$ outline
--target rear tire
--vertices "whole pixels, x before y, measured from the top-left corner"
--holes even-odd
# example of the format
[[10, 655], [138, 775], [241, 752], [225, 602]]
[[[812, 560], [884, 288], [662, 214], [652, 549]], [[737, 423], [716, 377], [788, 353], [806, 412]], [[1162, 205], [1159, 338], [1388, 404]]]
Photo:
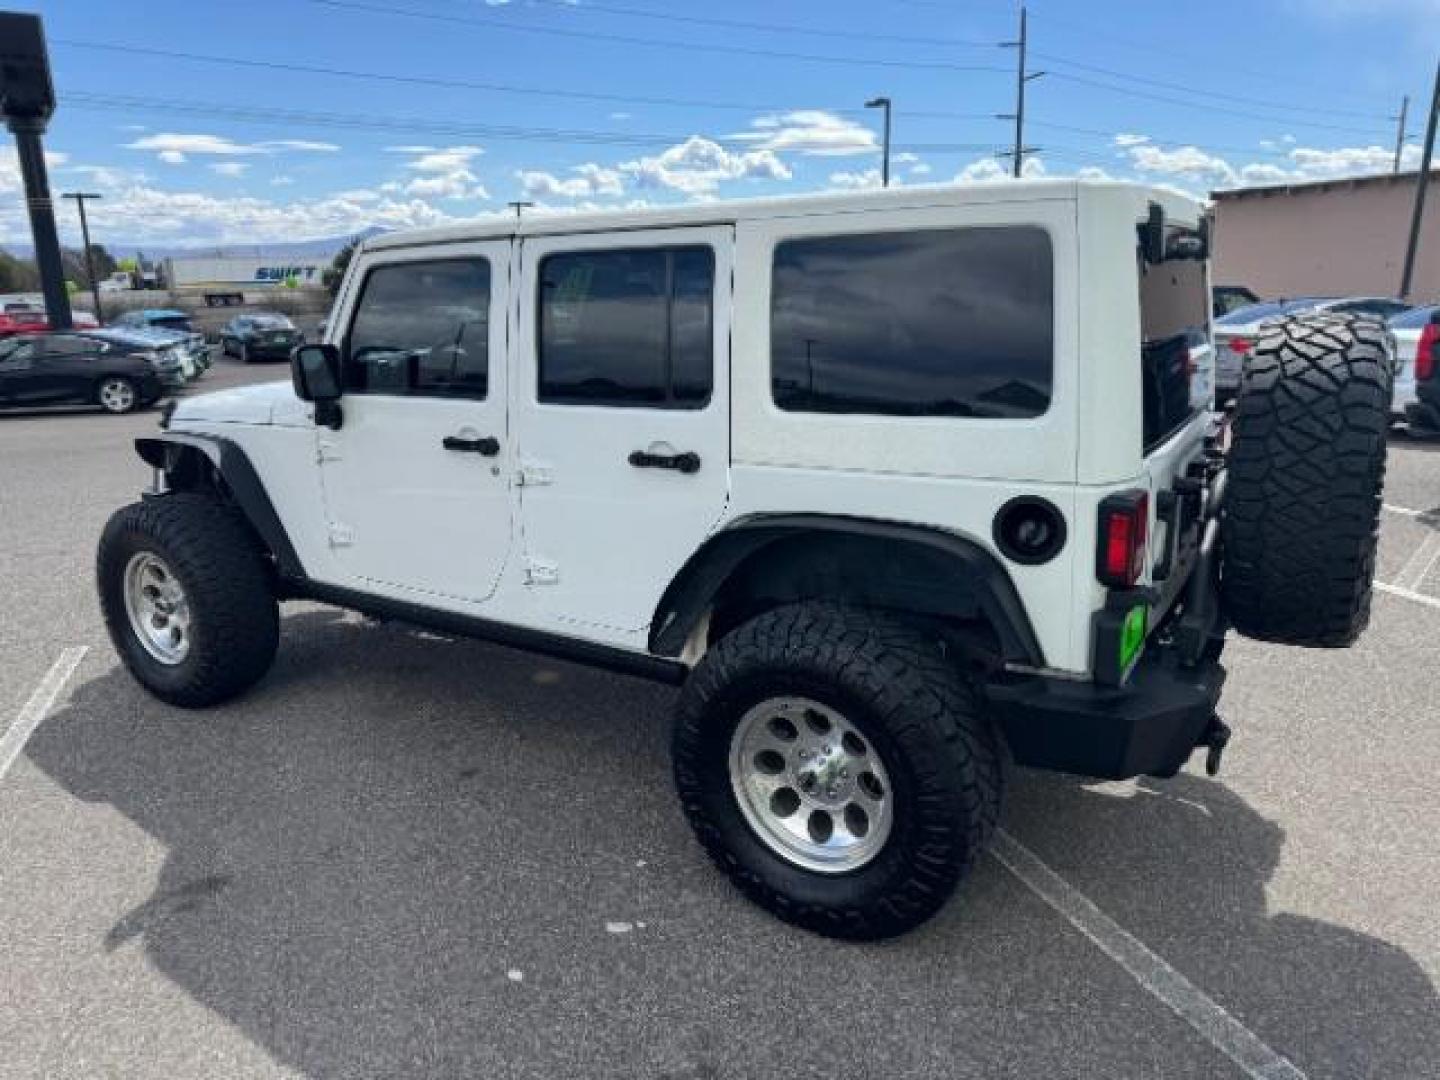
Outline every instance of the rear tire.
[[[973, 864], [997, 823], [1002, 787], [1001, 757], [995, 730], [983, 715], [980, 700], [943, 652], [938, 637], [893, 616], [819, 603], [804, 603], [774, 610], [738, 627], [709, 650], [685, 685], [679, 704], [673, 742], [675, 781], [685, 814], [712, 861], [753, 901], [785, 921], [831, 937], [864, 940], [897, 936], [926, 921], [940, 909]], [[850, 775], [826, 764], [817, 795], [814, 782], [817, 756], [805, 743], [817, 730]], [[767, 803], [755, 800], [742, 773], [751, 761], [780, 784]], [[853, 837], [852, 825], [886, 830], [882, 841], [847, 858], [843, 849]], [[819, 869], [815, 851], [804, 851], [807, 837], [840, 847], [841, 858]], [[769, 726], [775, 745], [746, 743], [746, 733], [757, 720]], [[851, 819], [856, 803], [871, 811], [869, 821]], [[784, 739], [787, 729], [797, 728], [801, 738]]]
[[223, 701], [246, 691], [268, 671], [279, 643], [278, 608], [263, 557], [252, 534], [237, 512], [217, 499], [197, 493], [176, 493], [126, 506], [112, 515], [101, 537], [97, 559], [97, 585], [107, 631], [126, 666], [138, 681], [163, 701], [185, 707], [202, 707]]
[[102, 378], [96, 388], [96, 403], [107, 412], [118, 415], [134, 411], [140, 404], [138, 391], [134, 383], [128, 378], [116, 376]]
[[248, 365], [251, 361], [248, 344], [242, 341], [239, 346], [239, 358], [241, 363]]
[[1262, 334], [1243, 373], [1236, 409], [1229, 460], [1229, 486], [1223, 522], [1222, 590], [1228, 614], [1239, 633], [1258, 640], [1313, 647], [1342, 647], [1352, 644], [1368, 624], [1384, 474], [1393, 369], [1393, 347], [1384, 325], [1370, 318], [1320, 313], [1285, 319]]

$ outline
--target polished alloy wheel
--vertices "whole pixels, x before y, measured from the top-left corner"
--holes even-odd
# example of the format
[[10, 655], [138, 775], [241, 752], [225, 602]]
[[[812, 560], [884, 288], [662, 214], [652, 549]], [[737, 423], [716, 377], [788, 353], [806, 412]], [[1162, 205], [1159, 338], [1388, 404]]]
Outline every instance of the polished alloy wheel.
[[123, 591], [125, 607], [131, 627], [140, 643], [150, 655], [163, 664], [172, 666], [180, 664], [188, 655], [190, 647], [190, 609], [186, 594], [165, 562], [151, 552], [139, 552], [130, 559], [125, 570]]
[[803, 697], [770, 698], [745, 712], [732, 736], [728, 766], [732, 788], [746, 821], [765, 845], [792, 865], [823, 873], [839, 873], [862, 868], [876, 856], [889, 837], [893, 816], [893, 796], [884, 763], [863, 735], [839, 711]]
[[103, 408], [114, 413], [121, 413], [129, 411], [135, 405], [135, 390], [128, 381], [121, 379], [112, 379], [104, 382], [101, 386], [99, 393], [99, 401]]

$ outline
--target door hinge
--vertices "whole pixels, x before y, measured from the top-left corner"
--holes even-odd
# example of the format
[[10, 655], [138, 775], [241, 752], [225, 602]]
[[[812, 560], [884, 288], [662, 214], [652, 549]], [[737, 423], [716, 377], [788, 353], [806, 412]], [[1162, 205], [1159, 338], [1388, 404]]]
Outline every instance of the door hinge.
[[559, 578], [559, 572], [558, 565], [547, 560], [528, 556], [525, 561], [524, 570], [524, 580], [526, 585], [530, 586], [556, 583]]
[[553, 471], [550, 466], [533, 461], [522, 460], [517, 475], [517, 484], [521, 486], [542, 486], [552, 484], [554, 480]]
[[337, 446], [332, 442], [321, 439], [317, 444], [316, 463], [322, 464], [328, 461], [339, 461], [342, 456]]
[[331, 522], [329, 526], [329, 545], [333, 548], [352, 546], [355, 542], [355, 533], [351, 527], [339, 523]]

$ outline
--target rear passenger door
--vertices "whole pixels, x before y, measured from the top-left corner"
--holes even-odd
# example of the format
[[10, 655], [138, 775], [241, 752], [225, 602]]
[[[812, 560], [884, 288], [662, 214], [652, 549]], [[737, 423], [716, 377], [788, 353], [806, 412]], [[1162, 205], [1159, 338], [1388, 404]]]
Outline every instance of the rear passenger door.
[[343, 585], [428, 605], [461, 608], [490, 598], [505, 564], [511, 541], [509, 442], [506, 411], [506, 320], [511, 244], [507, 241], [367, 254], [348, 285], [338, 331], [343, 363], [343, 424], [338, 430], [316, 429], [330, 546]]
[[722, 516], [728, 490], [729, 322], [733, 229], [723, 226], [525, 240], [522, 248], [520, 346], [513, 397], [521, 487], [525, 586], [535, 620], [562, 632], [582, 627], [617, 644], [641, 644], [662, 590]]

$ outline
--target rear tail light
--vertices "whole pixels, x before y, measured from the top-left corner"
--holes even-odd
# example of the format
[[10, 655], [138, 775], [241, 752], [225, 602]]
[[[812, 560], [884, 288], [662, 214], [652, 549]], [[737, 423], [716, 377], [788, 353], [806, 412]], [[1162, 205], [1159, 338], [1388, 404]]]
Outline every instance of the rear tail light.
[[1109, 495], [1100, 505], [1096, 571], [1098, 580], [1109, 588], [1126, 589], [1133, 587], [1143, 573], [1147, 548], [1149, 500], [1148, 492], [1136, 489]]
[[1433, 377], [1435, 369], [1435, 348], [1440, 342], [1440, 324], [1431, 321], [1425, 325], [1419, 340], [1415, 361], [1415, 379], [1422, 381], [1428, 380]]
[[1230, 338], [1227, 344], [1231, 351], [1242, 356], [1246, 355], [1253, 347], [1253, 342], [1247, 338], [1239, 337]]

